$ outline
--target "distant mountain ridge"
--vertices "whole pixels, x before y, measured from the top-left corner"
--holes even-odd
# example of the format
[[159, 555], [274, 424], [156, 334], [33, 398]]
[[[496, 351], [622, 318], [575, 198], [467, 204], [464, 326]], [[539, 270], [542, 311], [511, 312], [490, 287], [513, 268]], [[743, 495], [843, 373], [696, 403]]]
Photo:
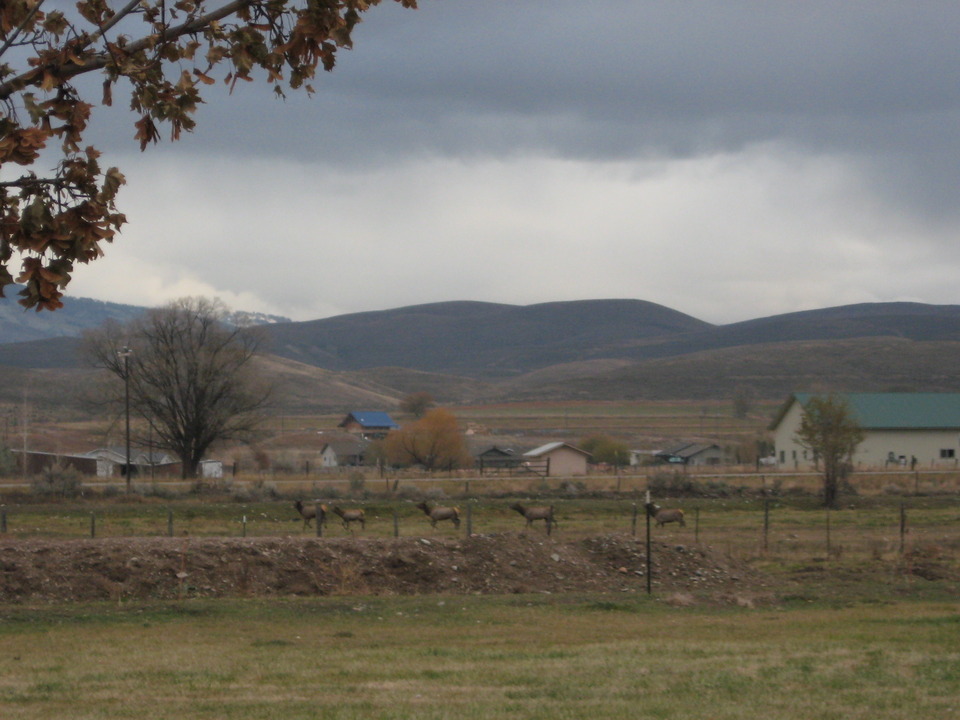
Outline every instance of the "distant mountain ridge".
[[[4, 289], [6, 297], [0, 300], [0, 344], [25, 342], [56, 338], [70, 338], [79, 337], [83, 330], [97, 327], [109, 320], [125, 323], [142, 314], [148, 308], [79, 297], [70, 297], [63, 307], [55, 312], [28, 310], [17, 303], [18, 294], [22, 286], [12, 285]], [[289, 318], [262, 313], [242, 311], [229, 311], [225, 319], [228, 323], [237, 326], [261, 325], [290, 322]]]
[[[351, 314], [307, 322], [275, 322], [264, 327], [272, 365], [291, 387], [286, 404], [299, 411], [347, 407], [359, 397], [379, 397], [384, 408], [410, 392], [427, 389], [440, 402], [464, 403], [530, 399], [685, 399], [730, 397], [744, 387], [766, 398], [781, 397], [798, 389], [860, 391], [960, 391], [955, 359], [960, 353], [960, 306], [913, 303], [860, 304], [766, 317], [727, 325], [713, 325], [653, 302], [617, 299], [547, 303], [525, 306], [465, 301], [438, 303]], [[59, 373], [81, 372], [76, 338], [59, 338], [0, 344], [0, 402], [15, 402], [19, 372], [46, 373], [44, 383]]]

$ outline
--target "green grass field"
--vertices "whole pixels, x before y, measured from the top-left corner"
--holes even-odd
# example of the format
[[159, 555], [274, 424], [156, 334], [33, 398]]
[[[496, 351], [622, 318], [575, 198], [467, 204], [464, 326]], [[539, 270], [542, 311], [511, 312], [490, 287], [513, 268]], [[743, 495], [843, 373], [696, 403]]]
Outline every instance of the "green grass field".
[[12, 607], [0, 608], [0, 708], [5, 719], [70, 718], [74, 720], [134, 718], [277, 720], [371, 718], [419, 719], [606, 718], [728, 719], [750, 717], [805, 720], [953, 718], [960, 712], [960, 611], [956, 603], [843, 604], [760, 610], [673, 608], [650, 598], [604, 596], [433, 597], [349, 598], [278, 601], [191, 601], [183, 605]]

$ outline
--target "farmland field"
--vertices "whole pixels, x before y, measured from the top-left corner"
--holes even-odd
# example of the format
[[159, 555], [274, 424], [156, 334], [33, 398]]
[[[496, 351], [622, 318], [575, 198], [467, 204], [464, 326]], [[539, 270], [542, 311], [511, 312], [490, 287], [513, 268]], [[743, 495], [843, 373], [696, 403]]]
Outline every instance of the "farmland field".
[[523, 595], [488, 597], [427, 596], [396, 598], [347, 597], [312, 599], [209, 601], [115, 605], [0, 606], [0, 707], [10, 720], [149, 718], [185, 720], [297, 720], [309, 718], [475, 719], [542, 718], [666, 718], [670, 719], [767, 717], [782, 720], [840, 719], [899, 720], [955, 718], [960, 707], [960, 609], [955, 602], [850, 602], [759, 609], [678, 607], [644, 597], [608, 595]]
[[[654, 528], [654, 586], [647, 595], [642, 516], [635, 537], [631, 499], [554, 498], [560, 524], [548, 538], [543, 527], [525, 530], [505, 498], [471, 500], [473, 528], [431, 527], [411, 503], [373, 497], [338, 501], [365, 507], [371, 520], [363, 534], [330, 524], [321, 539], [295, 515], [290, 500], [107, 498], [52, 502], [21, 500], [6, 506], [6, 534], [0, 535], [3, 593], [21, 581], [19, 600], [0, 605], [0, 715], [4, 720], [61, 717], [104, 720], [143, 717], [183, 720], [341, 718], [658, 718], [899, 719], [955, 717], [960, 706], [960, 500], [946, 497], [858, 498], [828, 516], [812, 497], [766, 503], [755, 498], [687, 499], [687, 527]], [[908, 521], [901, 536], [901, 505]]]

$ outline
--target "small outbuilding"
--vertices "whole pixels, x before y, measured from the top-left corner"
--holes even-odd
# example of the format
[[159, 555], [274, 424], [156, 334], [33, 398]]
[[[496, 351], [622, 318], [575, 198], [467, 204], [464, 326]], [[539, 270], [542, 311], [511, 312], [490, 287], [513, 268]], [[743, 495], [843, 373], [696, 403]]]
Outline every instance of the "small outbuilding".
[[368, 444], [358, 437], [345, 437], [332, 440], [326, 443], [321, 450], [321, 463], [323, 467], [328, 468], [350, 466], [359, 466], [364, 464], [364, 452]]
[[349, 413], [338, 426], [347, 432], [355, 434], [365, 439], [382, 439], [392, 430], [399, 427], [386, 412], [378, 411], [358, 411]]
[[719, 445], [707, 443], [684, 443], [665, 450], [655, 453], [656, 459], [662, 462], [692, 466], [720, 465], [724, 460], [723, 450]]
[[546, 476], [565, 476], [586, 475], [588, 463], [592, 457], [590, 453], [565, 442], [551, 442], [524, 453], [522, 458], [525, 464], [543, 463], [544, 467], [542, 474]]
[[476, 454], [475, 459], [476, 465], [482, 474], [486, 470], [494, 470], [516, 468], [520, 466], [523, 460], [520, 454], [511, 448], [501, 448], [495, 445]]

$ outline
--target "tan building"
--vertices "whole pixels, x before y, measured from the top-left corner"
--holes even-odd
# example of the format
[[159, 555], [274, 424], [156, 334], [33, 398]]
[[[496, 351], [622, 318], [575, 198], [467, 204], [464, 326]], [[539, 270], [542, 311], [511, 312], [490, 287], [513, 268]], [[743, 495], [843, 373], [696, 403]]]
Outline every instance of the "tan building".
[[524, 462], [545, 462], [545, 476], [563, 476], [586, 475], [588, 463], [591, 457], [590, 453], [563, 442], [552, 442], [529, 451], [523, 454]]
[[[846, 401], [866, 436], [853, 455], [854, 467], [956, 467], [960, 454], [960, 393], [837, 393]], [[796, 438], [800, 426], [804, 405], [815, 395], [810, 393], [794, 393], [784, 404], [772, 424], [777, 464], [782, 469], [806, 469], [813, 466], [812, 453], [800, 445]]]

